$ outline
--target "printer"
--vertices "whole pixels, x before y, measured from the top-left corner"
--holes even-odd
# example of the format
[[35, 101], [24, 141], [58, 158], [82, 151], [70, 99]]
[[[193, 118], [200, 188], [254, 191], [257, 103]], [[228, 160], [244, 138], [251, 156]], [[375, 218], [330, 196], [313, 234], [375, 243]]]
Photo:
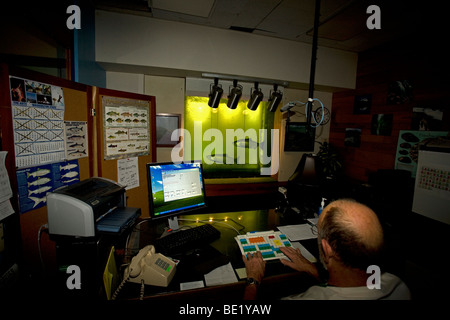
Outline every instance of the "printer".
[[118, 184], [111, 180], [99, 177], [93, 177], [68, 186], [61, 187], [47, 194], [47, 202], [48, 230], [50, 237], [68, 236], [71, 237], [94, 237], [100, 233], [119, 234], [129, 226], [132, 225], [141, 214], [140, 208], [134, 208], [126, 207], [126, 200], [125, 187]]

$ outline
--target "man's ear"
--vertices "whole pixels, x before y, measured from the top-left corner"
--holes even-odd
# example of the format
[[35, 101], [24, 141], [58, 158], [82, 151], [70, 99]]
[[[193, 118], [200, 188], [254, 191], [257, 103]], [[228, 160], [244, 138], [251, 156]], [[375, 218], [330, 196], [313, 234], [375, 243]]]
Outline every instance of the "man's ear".
[[326, 262], [328, 263], [329, 258], [333, 257], [334, 256], [334, 252], [327, 240], [323, 239], [321, 239], [321, 242], [323, 250], [325, 261]]

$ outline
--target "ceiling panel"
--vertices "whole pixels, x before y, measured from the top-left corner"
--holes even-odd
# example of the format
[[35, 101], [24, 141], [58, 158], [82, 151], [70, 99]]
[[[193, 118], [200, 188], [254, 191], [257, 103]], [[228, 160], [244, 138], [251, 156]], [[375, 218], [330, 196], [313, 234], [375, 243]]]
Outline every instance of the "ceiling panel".
[[[144, 14], [160, 19], [190, 23], [219, 28], [230, 29], [306, 43], [312, 43], [313, 33], [315, 4], [317, 0], [166, 0], [93, 0], [97, 7], [104, 10], [122, 11], [128, 13]], [[427, 23], [423, 26], [428, 26], [430, 21], [424, 14], [424, 6], [413, 5], [410, 1], [374, 0], [322, 0], [320, 10], [320, 21], [318, 45], [356, 52], [361, 52], [400, 37], [404, 37], [420, 30], [420, 20]], [[367, 7], [373, 3], [379, 5], [382, 12], [382, 30], [367, 30], [366, 21], [369, 16], [366, 12]], [[435, 16], [431, 3], [427, 12]]]
[[148, 2], [150, 7], [161, 10], [189, 15], [198, 16], [203, 18], [208, 17], [214, 4], [215, 0], [188, 0], [190, 1], [182, 0], [151, 0]]

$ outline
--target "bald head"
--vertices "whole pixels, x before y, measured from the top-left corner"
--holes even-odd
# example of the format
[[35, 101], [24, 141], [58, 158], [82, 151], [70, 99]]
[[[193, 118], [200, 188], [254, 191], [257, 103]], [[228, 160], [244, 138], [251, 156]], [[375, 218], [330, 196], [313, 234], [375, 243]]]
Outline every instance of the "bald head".
[[383, 230], [375, 212], [368, 207], [351, 199], [344, 199], [331, 202], [325, 209], [320, 216], [318, 223], [319, 234], [321, 239], [327, 240], [331, 247], [343, 263], [348, 266], [365, 270], [370, 264], [378, 264], [383, 244]]

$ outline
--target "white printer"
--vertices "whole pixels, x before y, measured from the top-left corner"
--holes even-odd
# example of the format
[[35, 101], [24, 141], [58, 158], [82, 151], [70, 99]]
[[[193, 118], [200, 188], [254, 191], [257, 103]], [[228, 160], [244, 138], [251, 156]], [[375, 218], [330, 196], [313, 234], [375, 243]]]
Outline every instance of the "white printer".
[[97, 177], [93, 177], [69, 186], [65, 186], [57, 189], [47, 195], [47, 203], [48, 229], [50, 237], [66, 236], [75, 237], [94, 237], [99, 233], [119, 233], [129, 226], [139, 217], [141, 212], [140, 208], [134, 208], [126, 207], [126, 202], [125, 187], [118, 184], [108, 179]]

